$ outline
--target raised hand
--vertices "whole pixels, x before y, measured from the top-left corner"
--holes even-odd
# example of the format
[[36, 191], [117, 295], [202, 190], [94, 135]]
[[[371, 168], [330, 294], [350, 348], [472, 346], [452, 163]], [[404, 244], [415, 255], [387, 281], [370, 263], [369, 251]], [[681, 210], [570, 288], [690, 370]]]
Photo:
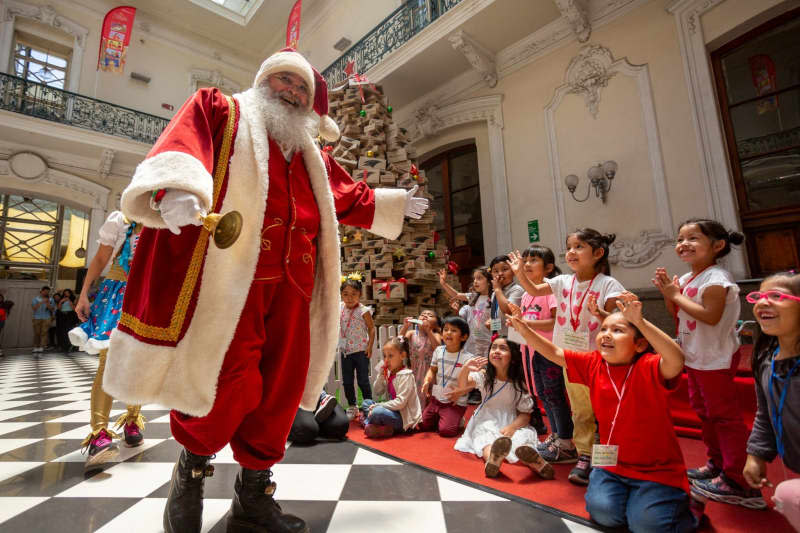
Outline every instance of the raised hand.
[[509, 260], [508, 263], [513, 272], [515, 276], [519, 276], [522, 270], [522, 258], [521, 253], [517, 250], [508, 253]]
[[447, 273], [446, 269], [442, 268], [438, 273], [439, 282], [442, 286], [446, 284]]
[[669, 277], [665, 268], [661, 267], [657, 268], [651, 281], [655, 287], [659, 289], [659, 290], [665, 298], [670, 300], [680, 293], [679, 280], [678, 276]]
[[635, 325], [641, 324], [643, 320], [642, 311], [642, 303], [634, 293], [626, 292], [618, 296], [616, 304], [627, 321]]
[[587, 307], [591, 314], [598, 318], [602, 320], [604, 318], [602, 313], [598, 304], [597, 296], [594, 294], [590, 294], [588, 300]]
[[471, 359], [464, 364], [464, 366], [468, 371], [473, 372], [478, 372], [486, 366], [488, 362], [488, 358], [480, 356], [482, 357], [475, 357]]

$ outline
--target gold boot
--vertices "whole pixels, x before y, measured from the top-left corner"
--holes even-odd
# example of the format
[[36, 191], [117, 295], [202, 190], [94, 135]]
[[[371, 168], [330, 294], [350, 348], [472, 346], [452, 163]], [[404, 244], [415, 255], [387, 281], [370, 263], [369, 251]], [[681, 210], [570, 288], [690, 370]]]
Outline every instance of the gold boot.
[[99, 354], [99, 362], [92, 388], [90, 404], [91, 412], [90, 418], [91, 432], [81, 444], [83, 451], [89, 450], [85, 467], [86, 471], [94, 470], [115, 458], [119, 450], [112, 440], [120, 436], [113, 431], [108, 429], [108, 424], [113, 398], [103, 391], [102, 386], [107, 350], [101, 350]]

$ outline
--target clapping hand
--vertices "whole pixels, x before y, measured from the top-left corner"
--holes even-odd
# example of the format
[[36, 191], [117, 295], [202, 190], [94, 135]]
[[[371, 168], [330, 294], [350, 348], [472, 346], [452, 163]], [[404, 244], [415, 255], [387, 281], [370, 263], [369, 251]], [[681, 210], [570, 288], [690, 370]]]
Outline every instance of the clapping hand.
[[679, 279], [677, 275], [670, 279], [665, 268], [658, 267], [654, 274], [654, 278], [651, 280], [654, 286], [661, 292], [665, 299], [672, 300], [676, 295], [680, 294]]
[[601, 320], [604, 318], [599, 307], [598, 302], [597, 296], [590, 293], [587, 306], [590, 313], [594, 316]]

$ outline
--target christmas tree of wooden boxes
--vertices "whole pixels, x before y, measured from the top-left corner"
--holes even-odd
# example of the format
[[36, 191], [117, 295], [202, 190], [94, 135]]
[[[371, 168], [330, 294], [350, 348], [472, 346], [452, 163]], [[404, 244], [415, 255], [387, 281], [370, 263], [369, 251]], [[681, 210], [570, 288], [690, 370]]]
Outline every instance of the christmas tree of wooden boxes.
[[[397, 241], [389, 241], [362, 229], [341, 225], [342, 273], [361, 272], [363, 277], [362, 303], [376, 305], [375, 320], [377, 325], [397, 323], [407, 316], [417, 317], [423, 308], [432, 308], [444, 315], [449, 308], [447, 296], [438, 284], [438, 270], [446, 267], [447, 259], [445, 241], [435, 239], [433, 225], [434, 212], [429, 209], [420, 220], [406, 219], [402, 232]], [[380, 86], [367, 84], [358, 86], [345, 86], [329, 91], [329, 114], [338, 122], [342, 135], [330, 153], [358, 181], [364, 181], [373, 188], [394, 187], [409, 189], [418, 184], [417, 196], [433, 199], [427, 191], [425, 172], [417, 170], [412, 160], [417, 156], [403, 130], [392, 121], [391, 110]], [[450, 273], [450, 283], [458, 286], [457, 278]]]

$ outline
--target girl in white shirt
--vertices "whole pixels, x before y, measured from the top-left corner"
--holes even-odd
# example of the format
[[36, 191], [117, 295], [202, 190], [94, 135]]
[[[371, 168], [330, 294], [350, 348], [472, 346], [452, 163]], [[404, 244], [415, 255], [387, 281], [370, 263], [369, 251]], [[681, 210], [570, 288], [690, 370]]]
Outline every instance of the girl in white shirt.
[[760, 490], [749, 488], [742, 474], [746, 459], [747, 430], [738, 407], [734, 379], [739, 360], [739, 343], [735, 328], [740, 314], [739, 289], [731, 274], [718, 265], [716, 261], [730, 253], [731, 245], [741, 244], [744, 238], [741, 233], [729, 231], [716, 221], [705, 219], [691, 219], [680, 225], [675, 250], [680, 259], [691, 267], [691, 271], [680, 277], [670, 277], [663, 267], [656, 270], [653, 283], [661, 292], [668, 309], [676, 318], [678, 339], [685, 354], [690, 402], [702, 423], [702, 433], [708, 456], [707, 464], [687, 471], [694, 490], [712, 500], [743, 505], [751, 508], [764, 506]]

